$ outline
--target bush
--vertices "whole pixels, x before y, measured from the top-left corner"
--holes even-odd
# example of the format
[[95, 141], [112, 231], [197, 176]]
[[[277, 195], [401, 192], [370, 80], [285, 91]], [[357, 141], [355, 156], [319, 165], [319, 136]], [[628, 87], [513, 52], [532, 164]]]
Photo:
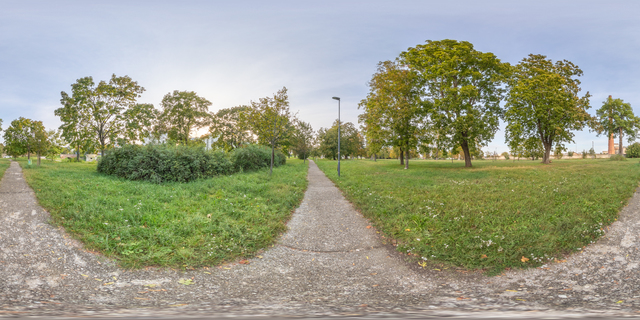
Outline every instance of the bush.
[[573, 157], [574, 156], [574, 152], [572, 151], [568, 151], [568, 155], [569, 157]]
[[617, 154], [613, 154], [615, 155], [611, 155], [611, 157], [609, 159], [612, 161], [625, 161], [627, 160], [625, 156], [623, 155]]
[[[232, 152], [231, 158], [234, 164], [235, 169], [239, 171], [251, 171], [270, 167], [271, 161], [271, 148], [258, 145], [249, 145], [245, 147], [236, 149]], [[274, 167], [286, 164], [286, 157], [281, 151], [275, 150]]]
[[206, 151], [200, 147], [153, 145], [146, 146], [126, 145], [121, 148], [112, 150], [98, 161], [97, 172], [118, 176], [131, 180], [144, 180], [156, 183], [169, 182], [186, 182], [221, 174], [230, 174], [235, 172], [233, 163], [223, 151]]
[[509, 154], [508, 152], [503, 152], [502, 155], [505, 159], [505, 160], [509, 160], [510, 159]]
[[582, 155], [582, 159], [586, 159], [587, 158], [587, 154], [586, 150], [583, 149]]
[[631, 144], [627, 149], [626, 151], [627, 157], [632, 158], [640, 158], [640, 143], [638, 142]]

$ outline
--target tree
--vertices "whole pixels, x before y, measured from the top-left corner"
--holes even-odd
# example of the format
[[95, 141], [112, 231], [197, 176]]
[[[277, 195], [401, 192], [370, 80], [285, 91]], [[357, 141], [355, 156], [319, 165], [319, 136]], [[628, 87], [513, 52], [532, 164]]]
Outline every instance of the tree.
[[503, 112], [499, 104], [505, 90], [501, 86], [504, 82], [509, 71], [509, 65], [500, 61], [494, 54], [481, 52], [474, 49], [471, 43], [464, 41], [449, 40], [429, 41], [425, 44], [410, 48], [401, 54], [402, 61], [419, 74], [425, 90], [425, 110], [439, 139], [451, 146], [460, 145], [465, 157], [465, 167], [471, 167], [470, 144], [475, 143], [480, 147], [493, 139], [499, 125], [499, 120]]
[[530, 137], [523, 141], [523, 156], [529, 158], [532, 160], [536, 160], [544, 156], [545, 152], [544, 146], [539, 138], [535, 137]]
[[65, 148], [66, 143], [62, 137], [62, 130], [48, 130], [47, 135], [49, 148], [45, 151], [45, 156], [49, 157], [53, 160], [56, 155], [58, 158]]
[[503, 152], [501, 155], [506, 159], [504, 160], [509, 160], [510, 158], [510, 156], [508, 152]]
[[297, 120], [299, 121], [295, 121], [295, 125], [293, 133], [293, 151], [305, 162], [310, 153], [313, 146], [314, 135], [314, 131], [309, 123]]
[[140, 142], [149, 137], [154, 136], [159, 137], [158, 133], [153, 131], [157, 128], [158, 111], [154, 108], [153, 104], [135, 104], [124, 112], [125, 126], [124, 134], [119, 143], [120, 145], [124, 145], [125, 143]]
[[275, 148], [281, 146], [289, 137], [293, 129], [293, 122], [296, 116], [290, 113], [287, 91], [286, 87], [284, 87], [271, 97], [260, 98], [258, 102], [251, 101], [251, 109], [242, 115], [242, 122], [251, 128], [253, 133], [257, 135], [259, 144], [270, 146], [272, 150], [270, 172], [271, 177], [275, 152]]
[[[358, 155], [363, 146], [364, 142], [355, 125], [350, 122], [341, 122], [340, 147], [340, 153], [342, 157], [347, 158], [350, 156], [354, 157]], [[322, 127], [318, 132], [319, 152], [327, 158], [336, 159], [338, 155], [338, 121], [336, 120], [331, 128], [326, 129]]]
[[59, 128], [63, 130], [63, 136], [76, 145], [88, 144], [87, 140], [95, 140], [99, 146], [102, 156], [106, 149], [115, 145], [119, 140], [127, 137], [127, 124], [134, 120], [126, 118], [132, 113], [126, 113], [127, 110], [136, 106], [135, 101], [145, 89], [139, 85], [128, 76], [118, 77], [114, 73], [109, 82], [101, 81], [96, 85], [91, 77], [86, 77], [79, 79], [72, 86], [72, 93], [71, 97], [66, 92], [61, 92], [63, 108], [56, 109], [56, 113], [64, 124]]
[[19, 119], [13, 120], [8, 128], [4, 132], [5, 145], [7, 154], [8, 154], [15, 158], [26, 153], [29, 159], [32, 151], [33, 143], [32, 133], [31, 129], [33, 120], [21, 117]]
[[37, 155], [37, 165], [40, 166], [41, 164], [41, 156], [46, 153], [50, 147], [49, 138], [46, 130], [41, 121], [32, 121], [31, 130], [31, 138], [33, 142], [33, 150]]
[[212, 117], [208, 110], [211, 102], [192, 91], [179, 91], [175, 90], [173, 93], [169, 93], [164, 96], [161, 103], [163, 109], [158, 118], [158, 132], [162, 133], [166, 133], [171, 140], [179, 143], [185, 145], [189, 144], [190, 139], [192, 132], [204, 127], [210, 125]]
[[230, 151], [241, 146], [241, 145], [253, 142], [252, 135], [248, 128], [241, 120], [241, 114], [250, 110], [250, 106], [237, 106], [232, 108], [220, 109], [213, 117], [209, 131], [212, 137], [217, 139], [215, 145], [227, 151]]
[[629, 103], [624, 103], [623, 100], [618, 98], [614, 99], [610, 95], [601, 108], [596, 111], [597, 119], [597, 129], [598, 135], [604, 134], [608, 137], [619, 138], [619, 154], [623, 156], [623, 135], [626, 135], [629, 143], [636, 139], [640, 125], [640, 118], [635, 116], [632, 108]]
[[370, 91], [366, 99], [361, 100], [358, 108], [364, 108], [364, 113], [359, 118], [359, 122], [363, 124], [364, 133], [368, 141], [374, 142], [374, 150], [383, 144], [393, 146], [397, 146], [405, 151], [407, 160], [404, 164], [408, 170], [409, 151], [417, 147], [418, 142], [425, 120], [420, 98], [422, 89], [420, 83], [420, 79], [415, 71], [409, 69], [398, 61], [385, 61], [379, 63], [377, 71], [369, 83]]
[[544, 148], [543, 163], [550, 164], [550, 154], [553, 144], [559, 145], [563, 147], [565, 142], [573, 142], [574, 134], [570, 131], [583, 129], [592, 119], [586, 111], [589, 107], [589, 93], [582, 97], [578, 96], [580, 81], [574, 78], [582, 75], [582, 71], [575, 65], [567, 60], [559, 61], [554, 63], [543, 55], [535, 55], [531, 54], [525, 58], [514, 68], [513, 75], [508, 84], [509, 89], [506, 106], [505, 119], [507, 123], [506, 132], [506, 140], [516, 142], [534, 137], [540, 140]]

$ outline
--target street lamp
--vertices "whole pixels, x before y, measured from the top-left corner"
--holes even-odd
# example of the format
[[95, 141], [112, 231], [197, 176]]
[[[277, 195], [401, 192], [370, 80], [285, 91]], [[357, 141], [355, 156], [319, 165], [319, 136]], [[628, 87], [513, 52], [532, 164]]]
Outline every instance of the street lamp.
[[338, 165], [337, 169], [338, 173], [338, 177], [340, 177], [340, 98], [338, 97], [332, 97], [332, 99], [337, 100], [339, 105], [338, 112], [338, 135]]

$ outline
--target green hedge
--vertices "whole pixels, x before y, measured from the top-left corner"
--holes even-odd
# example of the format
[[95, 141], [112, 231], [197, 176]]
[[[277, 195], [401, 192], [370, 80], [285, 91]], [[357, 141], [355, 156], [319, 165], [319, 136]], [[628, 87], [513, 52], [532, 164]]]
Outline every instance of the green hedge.
[[[121, 148], [111, 150], [105, 156], [100, 158], [97, 167], [98, 172], [116, 176], [131, 180], [143, 180], [156, 183], [171, 182], [188, 182], [194, 180], [213, 176], [230, 174], [240, 171], [250, 171], [270, 166], [270, 149], [266, 147], [253, 145], [235, 150], [230, 154], [220, 151], [205, 151], [202, 147], [184, 146], [150, 145], [146, 146], [126, 145]], [[274, 167], [284, 164], [286, 160], [282, 152], [277, 152]]]
[[635, 142], [637, 143], [632, 144], [628, 147], [626, 151], [627, 157], [632, 158], [640, 158], [640, 144], [639, 142]]
[[[232, 161], [234, 162], [236, 170], [241, 171], [249, 171], [256, 170], [267, 167], [270, 167], [271, 159], [271, 149], [268, 147], [257, 145], [250, 145], [243, 148], [239, 148], [234, 150], [231, 155]], [[285, 164], [286, 158], [284, 154], [279, 151], [275, 151], [274, 162], [274, 167], [276, 167]]]

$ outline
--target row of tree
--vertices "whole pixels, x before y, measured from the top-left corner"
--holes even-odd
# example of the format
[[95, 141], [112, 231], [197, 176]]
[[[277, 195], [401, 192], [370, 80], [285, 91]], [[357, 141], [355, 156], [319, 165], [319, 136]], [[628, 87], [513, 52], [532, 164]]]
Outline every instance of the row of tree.
[[[564, 143], [573, 142], [574, 131], [588, 127], [599, 134], [619, 137], [622, 151], [622, 136], [626, 135], [631, 142], [637, 137], [640, 119], [634, 116], [630, 105], [619, 99], [608, 99], [594, 118], [588, 114], [590, 93], [579, 97], [581, 69], [567, 60], [553, 62], [545, 56], [531, 54], [515, 66], [500, 61], [494, 54], [477, 51], [470, 42], [452, 40], [430, 41], [403, 52], [393, 61], [379, 62], [377, 71], [369, 82], [370, 92], [358, 105], [365, 111], [359, 116], [370, 153], [377, 153], [384, 146], [397, 147], [406, 154], [413, 150], [443, 149], [450, 150], [461, 149], [467, 167], [471, 167], [471, 159], [474, 153], [493, 139], [502, 119], [506, 122], [506, 141], [514, 154], [522, 154], [541, 146], [543, 163], [549, 163], [552, 147], [564, 149]], [[404, 163], [408, 169], [408, 161]]]

